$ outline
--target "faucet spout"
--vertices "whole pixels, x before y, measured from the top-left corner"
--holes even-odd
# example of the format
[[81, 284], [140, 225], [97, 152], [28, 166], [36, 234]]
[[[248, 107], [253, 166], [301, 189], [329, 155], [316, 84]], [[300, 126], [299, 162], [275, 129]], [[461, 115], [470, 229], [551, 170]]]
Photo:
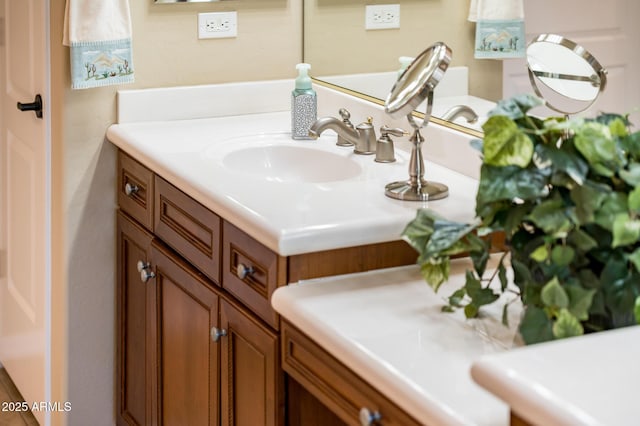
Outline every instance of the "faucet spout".
[[478, 119], [478, 115], [473, 109], [468, 106], [464, 105], [455, 105], [448, 110], [443, 116], [442, 119], [448, 121], [452, 121], [459, 117], [462, 117], [466, 119], [468, 123], [475, 123]]
[[319, 137], [321, 133], [328, 129], [334, 130], [341, 137], [355, 145], [358, 144], [359, 136], [359, 132], [355, 129], [349, 127], [341, 120], [334, 117], [323, 117], [316, 120], [311, 127], [309, 131], [309, 136], [316, 140]]

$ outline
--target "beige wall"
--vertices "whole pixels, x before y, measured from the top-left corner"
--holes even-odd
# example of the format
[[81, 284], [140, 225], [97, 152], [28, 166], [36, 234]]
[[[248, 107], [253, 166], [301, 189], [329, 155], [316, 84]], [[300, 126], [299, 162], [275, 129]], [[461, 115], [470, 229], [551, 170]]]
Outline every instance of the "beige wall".
[[[304, 24], [305, 31], [304, 50], [305, 61], [311, 63], [314, 76], [389, 71], [398, 69], [398, 56], [415, 56], [436, 41], [444, 41], [453, 51], [452, 66], [468, 66], [470, 70], [470, 94], [492, 100], [501, 100], [502, 73], [500, 61], [473, 59], [473, 51], [475, 32], [475, 24], [468, 22], [469, 0], [349, 0], [304, 0], [305, 15]], [[366, 4], [383, 4], [400, 3], [401, 28], [397, 29], [368, 31], [364, 29], [364, 13]]]
[[[110, 425], [114, 424], [115, 336], [115, 149], [105, 141], [105, 131], [116, 119], [116, 90], [294, 77], [294, 65], [301, 61], [301, 23], [302, 7], [299, 0], [249, 0], [204, 4], [153, 5], [151, 0], [130, 0], [133, 24], [135, 84], [76, 91], [70, 90], [68, 48], [61, 46], [65, 0], [51, 0], [51, 86], [52, 127], [54, 264], [53, 303], [53, 400], [72, 401], [72, 411], [66, 420], [61, 416], [56, 417], [56, 424], [84, 425]], [[197, 13], [222, 10], [238, 10], [238, 37], [234, 39], [197, 40]]]

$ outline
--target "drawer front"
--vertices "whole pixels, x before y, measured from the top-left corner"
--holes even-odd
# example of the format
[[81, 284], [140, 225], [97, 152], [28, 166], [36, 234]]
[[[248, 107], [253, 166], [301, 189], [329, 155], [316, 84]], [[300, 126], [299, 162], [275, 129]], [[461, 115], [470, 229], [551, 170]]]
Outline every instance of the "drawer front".
[[154, 223], [155, 234], [217, 284], [220, 285], [220, 246], [221, 220], [218, 216], [161, 178], [156, 175], [155, 182]]
[[277, 329], [279, 325], [278, 316], [271, 306], [270, 299], [273, 292], [280, 285], [286, 285], [286, 259], [279, 256], [231, 224], [224, 222], [223, 227], [223, 277], [222, 286], [237, 298], [270, 325]]
[[360, 424], [361, 410], [366, 409], [370, 413], [379, 415], [379, 419], [371, 424], [382, 425], [421, 425], [418, 422], [376, 390], [288, 322], [282, 320], [282, 367], [290, 376], [304, 387], [345, 422], [349, 424]]
[[117, 181], [118, 189], [118, 203], [121, 209], [135, 219], [148, 230], [153, 230], [153, 205], [154, 183], [153, 172], [142, 165], [124, 152], [119, 150], [117, 167], [118, 171]]

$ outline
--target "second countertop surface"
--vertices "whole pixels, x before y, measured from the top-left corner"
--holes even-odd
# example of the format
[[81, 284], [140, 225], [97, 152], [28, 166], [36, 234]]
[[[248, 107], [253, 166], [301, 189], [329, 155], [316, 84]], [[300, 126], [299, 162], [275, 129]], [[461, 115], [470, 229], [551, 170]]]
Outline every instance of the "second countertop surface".
[[503, 351], [520, 344], [515, 332], [522, 306], [515, 302], [510, 310], [510, 329], [501, 324], [502, 304], [498, 303], [483, 308], [484, 318], [477, 320], [466, 320], [462, 312], [443, 313], [444, 298], [464, 284], [464, 273], [471, 265], [468, 260], [453, 260], [450, 280], [442, 286], [437, 295], [422, 279], [418, 265], [305, 281], [280, 288], [273, 294], [272, 305], [280, 314], [332, 355], [420, 422], [437, 425], [509, 425], [509, 407], [473, 382], [469, 372], [472, 363], [484, 355]]

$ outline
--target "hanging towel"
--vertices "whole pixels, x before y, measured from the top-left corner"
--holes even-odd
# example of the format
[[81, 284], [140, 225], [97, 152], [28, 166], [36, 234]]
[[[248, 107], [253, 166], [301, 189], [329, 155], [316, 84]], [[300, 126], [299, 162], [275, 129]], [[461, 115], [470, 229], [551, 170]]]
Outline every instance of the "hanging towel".
[[468, 20], [476, 22], [475, 53], [475, 58], [481, 59], [486, 58], [500, 59], [505, 58], [519, 58], [525, 56], [525, 44], [524, 11], [523, 0], [471, 0]]
[[63, 44], [70, 47], [71, 77], [72, 89], [83, 89], [134, 82], [134, 70], [132, 58], [131, 23], [129, 0], [66, 0], [63, 40]]

